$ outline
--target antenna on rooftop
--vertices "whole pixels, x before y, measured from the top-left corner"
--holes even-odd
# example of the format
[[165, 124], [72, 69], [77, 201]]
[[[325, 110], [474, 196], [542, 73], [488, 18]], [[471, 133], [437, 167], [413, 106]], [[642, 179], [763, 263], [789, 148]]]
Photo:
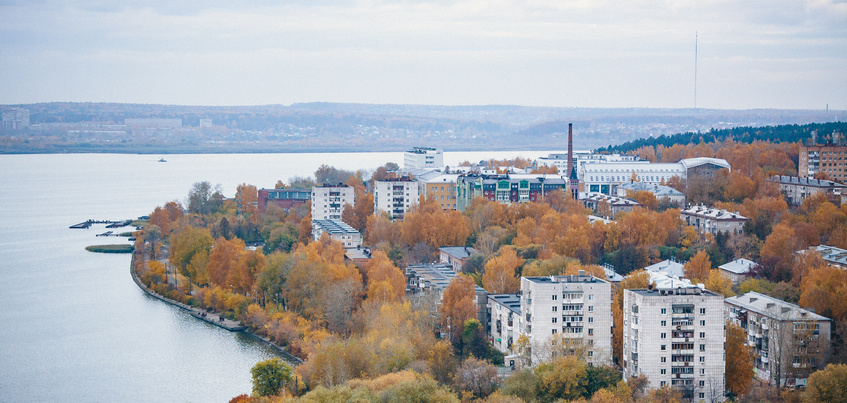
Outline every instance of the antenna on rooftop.
[[694, 81], [694, 108], [696, 111], [697, 107], [697, 75], [698, 53], [698, 35], [696, 30], [695, 32], [695, 58]]

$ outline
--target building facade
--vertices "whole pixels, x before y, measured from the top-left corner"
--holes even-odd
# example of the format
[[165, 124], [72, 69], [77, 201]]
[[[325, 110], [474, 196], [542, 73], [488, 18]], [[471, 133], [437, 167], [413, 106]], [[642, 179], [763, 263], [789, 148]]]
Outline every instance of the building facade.
[[444, 166], [443, 159], [443, 150], [434, 148], [422, 147], [413, 147], [412, 149], [405, 152], [404, 155], [404, 169], [440, 168]]
[[258, 192], [257, 206], [260, 213], [264, 213], [269, 205], [274, 205], [284, 210], [295, 208], [305, 204], [310, 203], [312, 193], [310, 189], [260, 189]]
[[844, 182], [847, 181], [847, 145], [839, 144], [830, 144], [826, 145], [801, 145], [800, 148], [798, 170], [798, 175], [803, 178], [812, 178], [819, 173], [825, 173], [831, 178]]
[[606, 195], [601, 193], [587, 193], [581, 199], [585, 207], [593, 210], [595, 215], [610, 219], [615, 217], [618, 213], [631, 211], [636, 207], [641, 207], [640, 203], [633, 200], [620, 197]]
[[521, 334], [527, 337], [533, 352], [527, 365], [535, 365], [542, 361], [552, 358], [554, 350], [568, 344], [574, 349], [580, 351], [588, 362], [610, 366], [612, 361], [611, 334], [612, 319], [611, 314], [611, 284], [607, 281], [581, 273], [579, 275], [539, 277], [521, 277], [521, 305], [520, 309], [523, 319]]
[[487, 302], [488, 327], [487, 329], [489, 341], [495, 349], [507, 355], [511, 353], [511, 347], [518, 339], [522, 333], [521, 300], [520, 294], [489, 294]]
[[374, 213], [387, 213], [391, 219], [398, 219], [402, 220], [407, 212], [414, 206], [418, 204], [420, 195], [417, 181], [411, 179], [407, 177], [388, 179], [374, 182]]
[[475, 249], [471, 247], [439, 247], [440, 262], [448, 265], [453, 268], [454, 272], [458, 273], [462, 272], [463, 265], [471, 255], [477, 253]]
[[651, 193], [655, 196], [657, 200], [661, 201], [665, 199], [670, 203], [680, 206], [685, 206], [686, 196], [681, 192], [668, 186], [641, 182], [631, 181], [618, 185], [616, 191], [618, 197], [630, 197], [630, 192], [646, 191]]
[[789, 205], [800, 205], [808, 197], [821, 193], [825, 194], [829, 201], [837, 205], [843, 204], [847, 199], [847, 186], [839, 183], [827, 180], [821, 180], [808, 177], [782, 176], [781, 175], [768, 178], [769, 181], [777, 184], [781, 192], [785, 197]]
[[339, 219], [334, 219], [316, 220], [312, 219], [312, 235], [314, 240], [319, 240], [324, 233], [328, 234], [332, 239], [341, 243], [344, 248], [357, 248], [361, 246], [362, 242], [362, 237], [359, 232]]
[[682, 392], [683, 398], [698, 401], [724, 401], [724, 377], [725, 369], [724, 350], [725, 334], [722, 296], [696, 287], [684, 288], [625, 290], [623, 308], [623, 374], [625, 380], [644, 374], [647, 378], [651, 389], [666, 386], [677, 388]]
[[582, 187], [581, 191], [587, 192], [609, 194], [615, 194], [618, 186], [634, 179], [640, 182], [659, 185], [666, 183], [675, 176], [683, 180], [696, 176], [711, 177], [720, 169], [731, 169], [730, 164], [726, 160], [713, 158], [693, 158], [681, 160], [677, 163], [622, 162], [602, 162], [586, 163], [579, 168], [578, 175]]
[[520, 203], [543, 200], [547, 193], [560, 189], [564, 191], [568, 188], [568, 180], [560, 176], [552, 175], [490, 175], [468, 174], [457, 177], [456, 194], [457, 199], [456, 208], [463, 212], [470, 204], [473, 198], [480, 197], [506, 204]]
[[746, 331], [748, 344], [754, 348], [756, 353], [755, 372], [758, 378], [768, 382], [779, 380], [779, 386], [804, 386], [809, 375], [825, 365], [825, 356], [830, 346], [831, 320], [790, 303], [757, 292], [750, 293], [725, 299], [725, 314], [728, 321], [732, 321]]
[[311, 201], [311, 214], [313, 220], [321, 220], [340, 219], [346, 204], [354, 205], [355, 199], [355, 193], [353, 188], [347, 185], [342, 184], [336, 185], [325, 185], [321, 186], [316, 186], [312, 188]]
[[459, 174], [442, 174], [432, 178], [422, 181], [423, 193], [427, 200], [432, 200], [439, 204], [445, 210], [455, 210], [457, 202], [456, 193], [457, 185], [456, 185]]
[[730, 212], [726, 210], [703, 206], [693, 206], [681, 211], [681, 219], [688, 225], [695, 227], [700, 234], [707, 233], [715, 235], [719, 232], [725, 232], [728, 234], [739, 234], [743, 233], [743, 226], [747, 219], [736, 212]]
[[744, 258], [740, 258], [717, 267], [721, 270], [722, 274], [728, 278], [736, 285], [746, 280], [751, 271], [757, 264], [754, 262]]

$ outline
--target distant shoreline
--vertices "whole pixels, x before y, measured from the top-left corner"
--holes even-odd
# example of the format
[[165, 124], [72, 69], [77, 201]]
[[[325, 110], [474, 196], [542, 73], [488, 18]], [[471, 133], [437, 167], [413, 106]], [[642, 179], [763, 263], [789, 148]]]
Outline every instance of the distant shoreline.
[[[60, 150], [34, 150], [0, 149], [0, 155], [35, 155], [58, 154], [115, 154], [138, 155], [221, 154], [295, 154], [318, 153], [337, 153], [394, 152], [405, 152], [413, 146], [407, 147], [389, 147], [385, 148], [365, 147], [309, 147], [257, 149], [176, 149], [172, 148], [135, 150], [115, 149], [71, 148]], [[567, 150], [567, 144], [544, 144], [532, 146], [522, 145], [505, 146], [492, 144], [481, 147], [440, 147], [446, 152], [514, 151], [545, 151], [558, 149]]]

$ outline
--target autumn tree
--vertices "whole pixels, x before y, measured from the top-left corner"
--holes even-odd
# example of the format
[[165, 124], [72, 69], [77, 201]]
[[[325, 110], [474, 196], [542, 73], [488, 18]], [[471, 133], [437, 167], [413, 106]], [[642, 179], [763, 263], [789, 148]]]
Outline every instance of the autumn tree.
[[456, 210], [444, 210], [434, 201], [430, 200], [416, 205], [405, 215], [401, 231], [402, 238], [407, 245], [414, 245], [418, 243], [425, 243], [435, 250], [443, 246], [463, 246], [470, 234], [470, 228], [464, 216]]
[[615, 359], [618, 363], [622, 363], [623, 346], [622, 348], [623, 332], [623, 294], [625, 289], [646, 289], [651, 283], [649, 274], [644, 270], [639, 270], [631, 273], [622, 280], [615, 291], [614, 298], [612, 304], [613, 328], [613, 354]]
[[836, 402], [843, 403], [847, 402], [847, 394], [844, 393], [847, 391], [847, 365], [841, 364], [830, 364], [824, 369], [811, 374], [807, 381], [804, 401], [809, 403], [816, 402]]
[[476, 398], [484, 398], [491, 394], [496, 388], [499, 383], [499, 378], [497, 368], [489, 362], [471, 357], [462, 362], [454, 374], [454, 386], [457, 390], [471, 392]]
[[588, 384], [587, 373], [587, 364], [573, 356], [561, 356], [556, 358], [551, 362], [540, 363], [534, 370], [539, 377], [538, 398], [543, 401], [554, 401], [559, 399], [570, 400], [574, 400], [583, 396], [586, 392]]
[[256, 186], [243, 183], [237, 186], [236, 197], [238, 211], [245, 217], [255, 223], [258, 223], [259, 216], [258, 211], [258, 191]]
[[290, 366], [286, 365], [278, 356], [258, 363], [251, 369], [253, 389], [253, 396], [267, 396], [278, 395], [283, 391], [285, 384], [291, 381], [293, 372]]
[[684, 266], [685, 276], [695, 282], [703, 282], [708, 279], [710, 270], [712, 269], [711, 262], [707, 253], [703, 250], [699, 250]]
[[500, 254], [488, 261], [485, 265], [485, 271], [482, 278], [483, 284], [483, 288], [492, 293], [516, 293], [520, 288], [520, 282], [516, 275], [516, 270], [523, 265], [524, 260], [518, 257], [514, 249], [510, 247], [505, 247], [500, 249]]
[[754, 352], [752, 347], [747, 344], [747, 336], [745, 330], [731, 322], [727, 322], [726, 327], [725, 358], [726, 356], [725, 369], [726, 389], [736, 396], [746, 394], [750, 387], [754, 372]]
[[782, 222], [773, 228], [773, 232], [768, 236], [760, 252], [761, 264], [765, 267], [768, 278], [772, 281], [781, 281], [790, 279], [794, 252], [797, 250], [797, 240], [793, 230], [788, 223]]
[[380, 250], [373, 250], [371, 259], [364, 266], [367, 279], [367, 296], [369, 300], [374, 300], [384, 302], [388, 302], [399, 301], [405, 294], [406, 278], [402, 271], [394, 265], [384, 252]]
[[190, 212], [197, 214], [208, 214], [217, 211], [223, 203], [224, 198], [220, 184], [214, 187], [207, 181], [194, 183], [189, 192], [189, 203], [188, 208]]
[[705, 287], [709, 290], [722, 295], [726, 298], [734, 296], [735, 294], [732, 289], [733, 282], [718, 269], [711, 269], [705, 282]]
[[457, 274], [444, 290], [442, 294], [442, 302], [439, 308], [439, 315], [441, 324], [447, 331], [451, 341], [458, 342], [464, 329], [464, 324], [467, 319], [476, 318], [477, 313], [475, 286], [474, 280], [464, 274]]
[[236, 237], [232, 240], [228, 240], [224, 238], [218, 238], [215, 242], [209, 254], [208, 270], [212, 286], [220, 286], [227, 289], [234, 290], [235, 285], [228, 282], [237, 267], [240, 259], [245, 250], [246, 246], [242, 240]]
[[214, 241], [209, 230], [190, 226], [184, 226], [175, 230], [170, 237], [169, 259], [170, 263], [178, 268], [182, 274], [188, 277], [194, 282], [201, 285], [206, 285], [209, 281], [209, 277], [207, 269], [209, 250], [212, 246]]

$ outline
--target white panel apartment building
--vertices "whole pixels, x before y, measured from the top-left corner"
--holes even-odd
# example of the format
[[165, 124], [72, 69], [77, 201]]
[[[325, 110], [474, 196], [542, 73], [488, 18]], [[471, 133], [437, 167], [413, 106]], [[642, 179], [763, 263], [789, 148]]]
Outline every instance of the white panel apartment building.
[[313, 220], [321, 220], [340, 219], [346, 203], [353, 205], [355, 201], [355, 193], [353, 188], [347, 185], [340, 184], [338, 185], [332, 185], [316, 186], [312, 188], [311, 203], [311, 214]]
[[[579, 339], [586, 350], [586, 358], [589, 362], [611, 366], [612, 355], [611, 342], [611, 284], [604, 280], [580, 273], [574, 276], [521, 277], [521, 312], [523, 316], [523, 325], [522, 334], [527, 336], [534, 351], [533, 356], [551, 342], [551, 336]], [[539, 362], [531, 362], [530, 365], [535, 365]]]
[[404, 155], [404, 169], [410, 170], [414, 169], [431, 168], [440, 168], [444, 166], [443, 159], [443, 150], [434, 148], [422, 147], [414, 147], [413, 149], [405, 152]]
[[725, 364], [724, 355], [725, 330], [723, 308], [723, 296], [695, 287], [684, 288], [625, 290], [623, 305], [623, 368], [625, 380], [643, 374], [647, 377], [650, 389], [667, 385], [681, 389], [684, 398], [696, 401], [723, 401]]
[[389, 179], [374, 182], [374, 212], [377, 213], [387, 212], [392, 219], [402, 219], [411, 207], [417, 204], [419, 200], [419, 189], [418, 182], [406, 177], [401, 178]]

